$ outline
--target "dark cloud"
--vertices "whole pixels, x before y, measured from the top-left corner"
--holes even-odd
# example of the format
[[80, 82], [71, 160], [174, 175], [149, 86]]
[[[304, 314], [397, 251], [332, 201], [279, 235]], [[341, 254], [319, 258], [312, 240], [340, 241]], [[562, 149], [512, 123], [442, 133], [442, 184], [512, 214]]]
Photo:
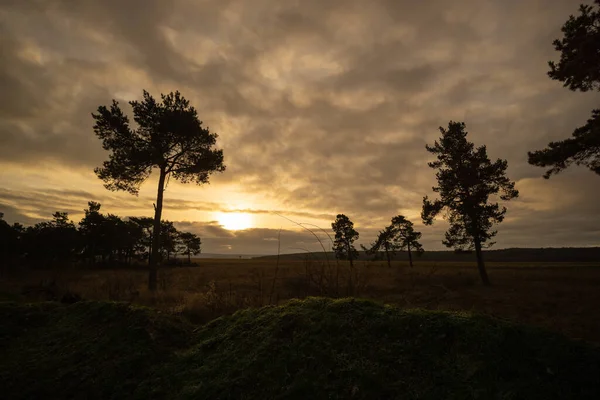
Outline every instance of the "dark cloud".
[[[588, 191], [595, 176], [575, 168], [576, 179], [556, 179], [532, 184], [544, 170], [527, 165], [527, 151], [543, 147], [547, 142], [565, 137], [585, 121], [600, 98], [597, 94], [572, 93], [546, 77], [547, 61], [558, 58], [551, 45], [568, 15], [576, 12], [580, 0], [545, 3], [532, 0], [483, 1], [339, 0], [326, 1], [223, 0], [79, 1], [4, 1], [0, 7], [0, 162], [6, 171], [50, 162], [75, 170], [90, 171], [107, 156], [92, 132], [91, 111], [115, 98], [124, 103], [140, 95], [143, 87], [156, 94], [177, 89], [192, 100], [206, 124], [219, 133], [228, 168], [226, 173], [214, 177], [211, 191], [219, 192], [232, 185], [249, 194], [269, 198], [274, 208], [233, 206], [255, 214], [279, 213], [298, 219], [329, 221], [339, 212], [349, 214], [370, 237], [396, 213], [406, 213], [417, 219], [422, 196], [430, 193], [434, 178], [424, 146], [439, 137], [438, 126], [446, 126], [449, 120], [464, 120], [474, 143], [487, 145], [490, 156], [508, 159], [511, 178], [521, 181], [522, 200], [515, 201], [499, 236], [498, 244], [543, 245], [542, 231], [551, 243], [593, 244], [593, 232], [578, 228], [599, 215], [593, 196], [583, 196], [574, 207], [561, 208], [561, 202], [533, 203], [527, 201], [546, 185], [555, 193]], [[0, 198], [14, 217], [41, 218], [58, 209], [80, 213], [88, 200], [100, 200], [107, 210], [123, 215], [152, 212], [152, 197], [138, 198], [104, 192], [74, 193], [60, 187], [32, 191], [12, 182], [0, 192]], [[194, 201], [168, 196], [166, 211], [230, 211], [229, 198]], [[217, 248], [258, 241], [266, 231], [225, 232], [215, 224], [206, 224], [204, 233], [218, 237]], [[429, 227], [431, 242], [439, 244], [444, 224]], [[545, 220], [560, 219], [560, 229]]]

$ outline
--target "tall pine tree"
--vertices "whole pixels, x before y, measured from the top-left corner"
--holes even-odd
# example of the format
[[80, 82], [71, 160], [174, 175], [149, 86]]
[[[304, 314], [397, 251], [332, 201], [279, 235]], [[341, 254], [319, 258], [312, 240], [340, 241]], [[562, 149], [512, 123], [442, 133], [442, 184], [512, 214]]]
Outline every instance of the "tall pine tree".
[[444, 245], [458, 249], [475, 249], [480, 276], [484, 285], [490, 284], [483, 260], [482, 248], [494, 244], [488, 241], [498, 233], [492, 229], [493, 225], [502, 221], [507, 210], [496, 202], [490, 202], [490, 196], [500, 194], [500, 200], [510, 200], [518, 196], [515, 184], [506, 177], [507, 161], [499, 159], [492, 163], [488, 157], [485, 145], [476, 148], [467, 139], [465, 123], [449, 121], [448, 129], [439, 128], [442, 135], [432, 146], [427, 145], [426, 149], [437, 157], [436, 161], [428, 163], [430, 167], [437, 170], [436, 177], [439, 185], [432, 190], [439, 194], [439, 198], [431, 201], [426, 195], [423, 200], [422, 219], [425, 224], [431, 225], [435, 217], [444, 210], [450, 226], [445, 235]]

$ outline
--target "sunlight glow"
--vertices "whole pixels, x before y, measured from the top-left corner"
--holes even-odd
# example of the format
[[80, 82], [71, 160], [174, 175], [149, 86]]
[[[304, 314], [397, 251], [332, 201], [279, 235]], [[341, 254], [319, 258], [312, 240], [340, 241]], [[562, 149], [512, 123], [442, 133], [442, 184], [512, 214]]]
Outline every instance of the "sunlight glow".
[[217, 214], [217, 219], [220, 225], [224, 228], [228, 230], [242, 230], [247, 229], [253, 227], [254, 220], [253, 216], [249, 213], [239, 212], [221, 212]]

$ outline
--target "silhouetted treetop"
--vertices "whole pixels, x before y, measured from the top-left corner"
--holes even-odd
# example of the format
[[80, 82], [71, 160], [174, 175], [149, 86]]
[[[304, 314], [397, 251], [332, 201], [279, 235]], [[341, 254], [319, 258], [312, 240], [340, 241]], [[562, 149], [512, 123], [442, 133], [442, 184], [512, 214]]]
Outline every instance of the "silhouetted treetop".
[[412, 252], [415, 251], [420, 255], [423, 251], [423, 247], [418, 241], [421, 237], [421, 233], [414, 230], [413, 223], [400, 214], [391, 219], [391, 224], [379, 233], [374, 243], [372, 243], [370, 248], [363, 247], [368, 254], [375, 254], [383, 250], [389, 267], [391, 267], [391, 258], [398, 249], [407, 251], [410, 265], [413, 266], [412, 257]]
[[104, 162], [102, 167], [94, 169], [98, 176], [105, 181], [105, 186], [110, 190], [124, 190], [137, 195], [140, 186], [148, 177], [154, 168], [159, 168], [166, 176], [171, 175], [178, 180], [185, 183], [192, 181], [198, 184], [206, 183], [211, 173], [224, 171], [222, 150], [213, 148], [218, 135], [209, 131], [198, 118], [197, 112], [178, 91], [167, 95], [161, 94], [162, 102], [157, 102], [147, 91], [143, 91], [143, 100], [128, 102], [132, 107], [137, 128], [131, 128], [129, 119], [120, 108], [118, 102], [114, 100], [109, 108], [100, 105], [97, 114], [92, 114], [95, 120], [94, 131], [101, 140], [104, 149], [110, 151], [109, 160]]
[[571, 138], [556, 142], [550, 142], [547, 148], [532, 152], [528, 152], [528, 162], [533, 165], [543, 167], [550, 167], [543, 176], [547, 179], [551, 176], [560, 172], [573, 164], [584, 166], [588, 168], [597, 174], [600, 174], [600, 109], [596, 109], [592, 111], [592, 116], [585, 125], [576, 129], [573, 133]]
[[179, 234], [180, 240], [178, 250], [183, 254], [188, 256], [188, 263], [191, 263], [191, 255], [198, 255], [201, 251], [201, 239], [196, 235], [190, 232], [183, 232]]
[[358, 232], [354, 228], [354, 224], [345, 214], [338, 214], [335, 221], [332, 224], [332, 229], [335, 233], [333, 249], [338, 259], [349, 260], [351, 265], [353, 265], [353, 260], [358, 258], [358, 252], [353, 244], [355, 240], [357, 240], [359, 236]]
[[564, 35], [562, 39], [556, 39], [553, 43], [555, 50], [562, 52], [559, 63], [549, 62], [550, 70], [547, 74], [553, 79], [563, 82], [565, 86], [572, 90], [588, 91], [593, 90], [600, 90], [600, 10], [596, 7], [600, 6], [600, 0], [594, 0], [595, 5], [580, 5], [578, 17], [571, 15], [561, 29]]
[[424, 252], [423, 246], [419, 241], [422, 235], [422, 232], [415, 231], [413, 223], [402, 215], [398, 215], [392, 218], [390, 229], [394, 232], [394, 235], [399, 249], [408, 251], [410, 265], [412, 266], [412, 257], [411, 252], [416, 251], [418, 255]]
[[448, 130], [440, 126], [441, 138], [432, 146], [426, 145], [426, 149], [438, 159], [427, 164], [432, 168], [437, 169], [436, 175], [438, 186], [431, 188], [441, 197], [432, 201], [425, 195], [421, 216], [425, 224], [431, 225], [437, 215], [446, 210], [445, 216], [450, 225], [442, 244], [456, 249], [475, 248], [481, 277], [484, 284], [489, 284], [480, 249], [486, 244], [489, 248], [493, 243], [486, 243], [497, 233], [491, 229], [494, 224], [502, 222], [506, 211], [505, 207], [500, 208], [499, 203], [489, 203], [489, 196], [498, 195], [503, 200], [509, 200], [518, 196], [514, 183], [506, 175], [507, 161], [501, 159], [491, 162], [487, 154], [486, 146], [475, 147], [467, 138], [465, 123], [449, 121]]
[[[561, 40], [554, 40], [555, 50], [562, 52], [559, 63], [549, 62], [551, 70], [547, 73], [551, 78], [563, 82], [565, 87], [584, 92], [591, 90], [600, 90], [600, 8], [600, 0], [595, 0], [595, 6], [589, 5], [581, 5], [579, 9], [580, 13], [577, 17], [571, 15], [562, 28], [564, 36]], [[600, 175], [600, 109], [593, 109], [591, 117], [585, 125], [574, 130], [571, 137], [562, 141], [550, 142], [545, 149], [532, 152], [528, 152], [528, 162], [533, 165], [543, 167], [550, 167], [543, 176], [547, 179], [573, 164], [585, 166]]]
[[178, 91], [160, 95], [162, 102], [158, 102], [144, 89], [142, 101], [131, 101], [136, 128], [131, 127], [128, 117], [124, 114], [114, 99], [110, 108], [99, 106], [97, 114], [91, 114], [95, 120], [94, 131], [101, 140], [104, 149], [110, 151], [109, 160], [104, 162], [102, 167], [94, 169], [96, 173], [105, 183], [105, 187], [110, 190], [124, 190], [137, 195], [141, 184], [149, 177], [153, 169], [159, 169], [158, 188], [154, 219], [150, 262], [149, 289], [156, 290], [160, 242], [164, 235], [160, 234], [164, 190], [167, 179], [171, 176], [184, 183], [193, 182], [199, 184], [208, 183], [211, 173], [225, 171], [222, 150], [214, 148], [218, 136], [202, 126], [195, 109]]

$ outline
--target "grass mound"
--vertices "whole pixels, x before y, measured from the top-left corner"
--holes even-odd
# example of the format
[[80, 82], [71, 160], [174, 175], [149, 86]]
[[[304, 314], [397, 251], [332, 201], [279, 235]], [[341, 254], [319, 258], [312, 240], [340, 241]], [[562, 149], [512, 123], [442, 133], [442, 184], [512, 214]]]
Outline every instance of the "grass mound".
[[574, 343], [560, 336], [483, 317], [414, 310], [406, 311], [365, 301], [347, 299], [333, 300], [312, 298], [302, 301], [294, 301], [282, 306], [240, 311], [232, 316], [218, 319], [200, 329], [197, 345], [174, 362], [166, 365], [154, 380], [149, 380], [141, 389], [147, 397], [169, 396], [187, 399], [324, 399], [341, 398], [364, 399], [515, 399], [519, 398], [566, 399], [600, 398], [600, 353], [586, 346]]
[[44, 303], [25, 305], [13, 303], [0, 303], [0, 386], [2, 390], [0, 397], [8, 399], [53, 399], [80, 398], [95, 399], [128, 398], [142, 380], [149, 376], [151, 369], [171, 357], [175, 349], [188, 347], [192, 328], [181, 321], [141, 308], [134, 308], [118, 303], [82, 302], [67, 306], [57, 303]]
[[532, 398], [555, 399], [600, 399], [600, 350], [551, 333], [478, 316], [414, 310], [406, 311], [361, 300], [310, 298], [302, 301], [292, 301], [282, 306], [243, 310], [231, 316], [218, 319], [193, 331], [182, 321], [144, 309], [132, 308], [121, 304], [84, 302], [68, 306], [46, 303], [39, 305], [0, 304], [0, 382], [3, 397], [14, 399], [28, 398], [253, 399], [322, 399], [341, 398], [364, 399], [475, 399], [509, 399]]

